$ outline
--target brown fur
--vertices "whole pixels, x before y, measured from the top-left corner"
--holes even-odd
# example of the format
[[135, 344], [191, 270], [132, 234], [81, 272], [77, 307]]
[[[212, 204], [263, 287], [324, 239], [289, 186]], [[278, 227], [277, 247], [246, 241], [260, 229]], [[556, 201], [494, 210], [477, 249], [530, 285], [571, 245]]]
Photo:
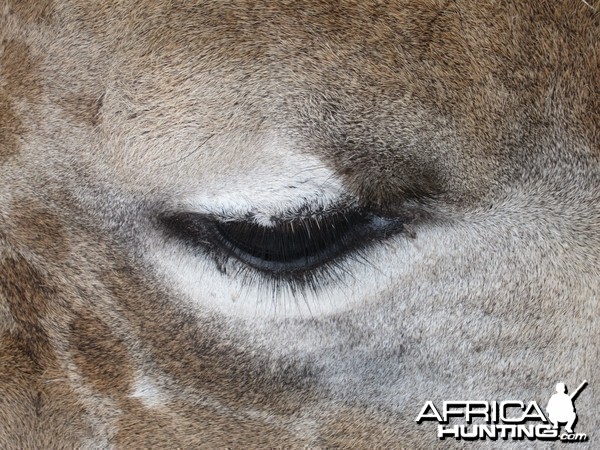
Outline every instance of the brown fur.
[[39, 70], [32, 56], [28, 45], [21, 41], [13, 40], [8, 40], [3, 42], [2, 65], [2, 75], [5, 82], [5, 88], [11, 96], [17, 100], [24, 99], [31, 101], [39, 101], [41, 94], [41, 88], [40, 83], [36, 76]]
[[[413, 423], [424, 400], [531, 398], [545, 394], [561, 376], [572, 385], [586, 377], [591, 385], [578, 402], [581, 430], [596, 439], [600, 423], [591, 413], [598, 400], [600, 257], [598, 173], [600, 150], [599, 14], [582, 2], [339, 1], [229, 2], [0, 0], [0, 448], [158, 448], [311, 446], [428, 448], [439, 445], [433, 429]], [[155, 231], [157, 213], [172, 206], [189, 187], [228, 175], [232, 181], [262, 164], [276, 174], [282, 164], [260, 149], [271, 133], [286, 135], [294, 144], [293, 153], [318, 159], [363, 206], [409, 218], [410, 243], [399, 241], [385, 249], [394, 269], [415, 269], [402, 279], [385, 265], [388, 283], [370, 298], [327, 316], [250, 320], [195, 306], [150, 258], [165, 242]], [[433, 227], [450, 236], [465, 229], [466, 251], [450, 237], [432, 251], [420, 237]], [[141, 379], [156, 388], [157, 406], [134, 394]], [[396, 405], [384, 401], [402, 391]], [[211, 279], [201, 279], [211, 296]]]
[[9, 100], [4, 96], [4, 92], [0, 92], [0, 158], [4, 159], [18, 151], [18, 136], [22, 131], [21, 123], [15, 113]]

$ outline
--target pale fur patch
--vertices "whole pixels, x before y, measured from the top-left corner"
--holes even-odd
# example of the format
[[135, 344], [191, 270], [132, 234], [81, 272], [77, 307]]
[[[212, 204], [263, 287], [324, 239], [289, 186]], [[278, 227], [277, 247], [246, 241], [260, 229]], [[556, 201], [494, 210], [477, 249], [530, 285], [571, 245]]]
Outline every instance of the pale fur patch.
[[165, 405], [165, 396], [160, 387], [149, 377], [145, 375], [137, 375], [135, 379], [132, 392], [129, 397], [140, 400], [146, 408], [156, 408]]

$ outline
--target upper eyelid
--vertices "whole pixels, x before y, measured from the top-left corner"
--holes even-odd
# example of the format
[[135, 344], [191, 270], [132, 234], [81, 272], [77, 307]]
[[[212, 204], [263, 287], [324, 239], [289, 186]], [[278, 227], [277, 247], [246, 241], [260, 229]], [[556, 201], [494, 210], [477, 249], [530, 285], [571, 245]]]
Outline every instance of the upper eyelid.
[[171, 215], [186, 214], [193, 214], [199, 217], [204, 217], [209, 220], [216, 220], [222, 222], [244, 222], [258, 224], [268, 227], [276, 226], [279, 223], [300, 220], [305, 220], [351, 211], [358, 208], [357, 202], [346, 196], [335, 199], [336, 201], [329, 201], [323, 202], [322, 199], [314, 199], [318, 201], [304, 203], [292, 206], [286, 209], [282, 208], [276, 211], [262, 211], [257, 208], [238, 208], [240, 209], [214, 207], [210, 208], [192, 208], [185, 206], [180, 206], [176, 208], [172, 208], [167, 214]]
[[[300, 208], [288, 211], [284, 214], [277, 216], [272, 215], [269, 219], [273, 227], [285, 222], [303, 221], [321, 218], [333, 215], [338, 215], [347, 212], [349, 213], [356, 209], [347, 205], [333, 205], [325, 209], [309, 211]], [[250, 223], [258, 223], [260, 222], [255, 220], [256, 216], [255, 214], [251, 214], [241, 220]]]
[[161, 206], [160, 210], [166, 213], [191, 213], [207, 215], [222, 221], [237, 220], [251, 220], [268, 226], [271, 218], [286, 219], [316, 214], [330, 210], [334, 211], [358, 204], [358, 198], [345, 190], [341, 185], [329, 186], [317, 186], [305, 191], [288, 189], [285, 182], [280, 187], [268, 181], [264, 187], [253, 186], [243, 190], [237, 189], [230, 191], [222, 189], [186, 195], [174, 198]]

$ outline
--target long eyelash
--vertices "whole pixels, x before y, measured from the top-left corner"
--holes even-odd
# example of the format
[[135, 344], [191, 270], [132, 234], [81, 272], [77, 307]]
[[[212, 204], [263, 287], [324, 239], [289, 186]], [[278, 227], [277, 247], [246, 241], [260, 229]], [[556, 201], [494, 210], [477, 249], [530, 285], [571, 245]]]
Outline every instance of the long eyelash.
[[342, 288], [355, 278], [350, 266], [354, 263], [375, 267], [372, 261], [366, 257], [367, 248], [346, 254], [339, 258], [333, 259], [306, 272], [298, 273], [293, 276], [285, 275], [274, 275], [258, 270], [229, 254], [219, 254], [212, 251], [207, 252], [211, 259], [217, 262], [222, 274], [239, 280], [239, 284], [244, 287], [246, 292], [241, 295], [242, 299], [255, 289], [260, 293], [259, 297], [272, 302], [274, 308], [283, 307], [281, 300], [292, 298], [296, 302], [303, 301], [310, 311], [310, 296], [320, 293], [328, 287]]
[[[258, 289], [265, 301], [270, 297], [275, 308], [281, 306], [280, 298], [292, 298], [296, 301], [304, 301], [310, 311], [308, 299], [311, 294], [321, 292], [329, 286], [340, 287], [351, 281], [354, 276], [350, 266], [356, 263], [376, 267], [367, 257], [367, 251], [373, 244], [384, 241], [389, 235], [401, 232], [405, 221], [398, 219], [385, 219], [355, 208], [319, 213], [314, 211], [295, 220], [272, 220], [275, 224], [272, 228], [256, 225], [249, 216], [244, 222], [224, 221], [217, 218], [188, 213], [160, 217], [159, 221], [171, 236], [184, 243], [194, 252], [208, 256], [222, 274], [238, 279], [241, 285], [248, 288], [246, 296], [251, 289]], [[296, 267], [274, 270], [253, 266], [239, 257], [232, 248], [227, 249], [228, 245], [245, 248], [247, 242], [255, 242], [252, 233], [263, 234], [257, 238], [259, 243], [266, 242], [266, 234], [280, 227], [275, 235], [279, 240], [275, 246], [280, 252], [275, 254], [283, 259], [287, 256], [284, 239], [287, 226], [294, 237], [300, 236], [308, 246], [314, 244], [309, 236], [311, 232], [320, 234], [320, 243], [311, 250], [318, 253], [322, 248], [327, 249], [330, 245], [339, 247], [332, 254], [309, 267]], [[243, 240], [225, 242], [219, 231], [220, 226], [226, 226], [240, 232]], [[340, 224], [340, 219], [347, 223], [339, 235], [332, 228]], [[292, 249], [296, 258], [309, 257], [298, 252], [298, 241]], [[353, 219], [359, 226], [359, 231], [352, 229]], [[249, 248], [250, 252], [261, 249], [260, 244], [253, 249]], [[373, 227], [377, 224], [377, 228], [360, 228]], [[354, 239], [358, 242], [348, 242]]]

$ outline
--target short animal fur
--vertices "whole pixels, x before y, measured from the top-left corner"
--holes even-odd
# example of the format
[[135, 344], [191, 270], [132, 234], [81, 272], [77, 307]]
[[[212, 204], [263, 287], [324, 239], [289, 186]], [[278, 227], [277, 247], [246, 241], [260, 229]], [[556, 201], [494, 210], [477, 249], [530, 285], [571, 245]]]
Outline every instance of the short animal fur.
[[[398, 1], [0, 0], [0, 448], [27, 448], [365, 447], [370, 446], [418, 448], [463, 446], [466, 442], [438, 439], [432, 423], [416, 424], [414, 419], [426, 400], [535, 400], [544, 406], [559, 381], [573, 389], [586, 378], [590, 385], [577, 397], [578, 431], [588, 433], [590, 447], [600, 439], [600, 323], [600, 27], [597, 1]], [[359, 258], [346, 258], [337, 277], [315, 279], [309, 288], [270, 284], [239, 260], [216, 261], [202, 249], [211, 242], [187, 242], [164, 230], [164, 217], [174, 213], [214, 214], [226, 220], [244, 216], [266, 221], [309, 203], [326, 207], [341, 199], [404, 221], [404, 230], [365, 248]], [[544, 445], [548, 442], [486, 442], [477, 445]]]

